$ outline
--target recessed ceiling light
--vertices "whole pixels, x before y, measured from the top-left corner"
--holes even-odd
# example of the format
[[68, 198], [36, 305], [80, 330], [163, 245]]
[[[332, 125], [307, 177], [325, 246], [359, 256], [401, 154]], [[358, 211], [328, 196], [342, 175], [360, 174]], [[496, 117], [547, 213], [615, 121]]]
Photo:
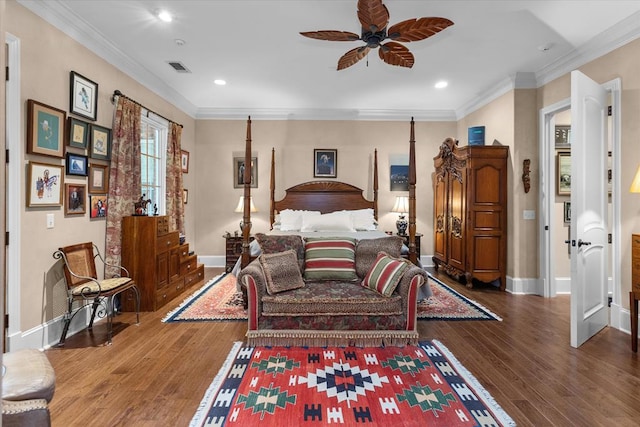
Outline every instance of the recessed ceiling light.
[[181, 46], [185, 45], [187, 43], [182, 39], [175, 39], [174, 41], [176, 45]]
[[448, 82], [444, 81], [438, 81], [434, 86], [435, 88], [440, 89], [446, 88], [448, 86]]
[[215, 81], [214, 79], [214, 84], [221, 86], [226, 85], [226, 81], [222, 79], [216, 79]]
[[158, 18], [164, 22], [170, 22], [172, 21], [172, 17], [170, 13], [168, 11], [164, 10], [160, 10], [157, 14]]

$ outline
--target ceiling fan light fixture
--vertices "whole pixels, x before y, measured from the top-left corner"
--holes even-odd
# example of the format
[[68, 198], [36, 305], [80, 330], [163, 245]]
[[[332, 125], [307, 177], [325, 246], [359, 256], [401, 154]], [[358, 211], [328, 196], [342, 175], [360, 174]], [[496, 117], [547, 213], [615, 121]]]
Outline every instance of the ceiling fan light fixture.
[[156, 14], [159, 19], [164, 22], [168, 22], [167, 23], [172, 21], [172, 15], [166, 10], [159, 10]]
[[434, 87], [437, 89], [443, 89], [447, 87], [448, 86], [448, 82], [443, 80], [435, 83]]
[[219, 86], [223, 86], [227, 84], [226, 80], [222, 79], [215, 79], [214, 82], [214, 84]]

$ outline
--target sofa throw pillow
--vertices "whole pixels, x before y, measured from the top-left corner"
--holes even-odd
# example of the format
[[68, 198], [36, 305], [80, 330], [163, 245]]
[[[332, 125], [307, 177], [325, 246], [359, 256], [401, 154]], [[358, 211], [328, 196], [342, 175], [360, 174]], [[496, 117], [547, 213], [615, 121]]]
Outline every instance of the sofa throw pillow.
[[344, 237], [312, 238], [305, 238], [305, 265], [304, 276], [305, 280], [333, 280], [354, 281], [358, 279], [355, 269], [355, 239]]
[[284, 252], [269, 254], [261, 254], [258, 258], [263, 270], [265, 276], [267, 293], [271, 295], [282, 292], [300, 288], [305, 286], [298, 266], [296, 252], [292, 249]]
[[305, 254], [304, 247], [304, 243], [301, 237], [297, 235], [268, 235], [261, 233], [256, 233], [255, 238], [257, 241], [263, 254], [270, 254], [282, 252], [292, 249], [295, 251], [300, 272], [304, 272], [304, 260]]
[[398, 285], [405, 272], [410, 265], [409, 261], [401, 258], [396, 258], [390, 257], [386, 252], [380, 252], [370, 270], [365, 277], [362, 283], [363, 286], [377, 292], [383, 296], [390, 297]]
[[402, 237], [396, 236], [390, 236], [372, 239], [363, 239], [358, 241], [356, 248], [356, 272], [359, 278], [363, 278], [370, 270], [377, 257], [379, 252], [384, 252], [392, 257], [399, 258], [401, 255], [403, 243], [404, 241]]

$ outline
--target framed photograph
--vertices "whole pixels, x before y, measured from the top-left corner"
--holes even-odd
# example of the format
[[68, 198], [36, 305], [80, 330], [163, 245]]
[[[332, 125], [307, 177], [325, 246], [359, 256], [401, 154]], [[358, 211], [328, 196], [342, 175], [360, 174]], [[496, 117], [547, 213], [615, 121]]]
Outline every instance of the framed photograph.
[[67, 145], [76, 148], [85, 149], [88, 147], [89, 131], [89, 124], [81, 120], [71, 117], [68, 118], [67, 133]]
[[555, 148], [570, 148], [571, 138], [571, 126], [562, 125], [560, 126], [555, 126]]
[[74, 71], [70, 71], [70, 113], [95, 121], [97, 117], [98, 84], [79, 74]]
[[87, 156], [72, 153], [68, 152], [66, 155], [66, 175], [88, 176], [88, 160]]
[[409, 191], [409, 186], [408, 182], [409, 180], [409, 165], [390, 165], [390, 191]]
[[69, 215], [86, 214], [86, 184], [65, 184], [65, 215]]
[[[245, 159], [244, 157], [233, 157], [234, 181], [234, 188], [242, 188], [244, 185]], [[258, 188], [258, 162], [257, 157], [251, 157], [251, 188]]]
[[111, 154], [111, 129], [96, 125], [90, 123], [90, 148], [89, 157], [102, 160], [110, 160]]
[[186, 204], [188, 203], [188, 189], [183, 189], [183, 203]]
[[104, 194], [108, 193], [109, 177], [109, 167], [106, 165], [91, 163], [89, 167], [89, 193], [97, 193]]
[[557, 179], [557, 195], [571, 195], [571, 152], [557, 152], [557, 165], [556, 169]]
[[89, 195], [90, 205], [90, 218], [106, 218], [107, 214], [107, 195]]
[[337, 149], [314, 149], [314, 177], [337, 178]]
[[570, 224], [571, 222], [571, 202], [567, 201], [565, 201], [564, 204], [564, 223], [566, 224]]
[[181, 150], [181, 158], [182, 172], [184, 173], [188, 173], [189, 169], [189, 152], [185, 150]]
[[27, 153], [44, 155], [61, 158], [64, 158], [64, 131], [66, 120], [66, 112], [62, 110], [41, 103], [30, 98], [27, 103]]
[[55, 207], [62, 206], [63, 182], [63, 175], [64, 171], [63, 166], [59, 165], [49, 164], [34, 162], [29, 162], [28, 167], [27, 192], [26, 202], [28, 207]]

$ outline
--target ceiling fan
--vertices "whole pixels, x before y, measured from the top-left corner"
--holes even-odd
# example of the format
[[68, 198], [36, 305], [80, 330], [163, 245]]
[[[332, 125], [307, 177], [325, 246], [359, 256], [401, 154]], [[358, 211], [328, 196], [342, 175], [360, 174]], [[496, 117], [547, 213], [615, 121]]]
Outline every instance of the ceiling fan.
[[[437, 17], [415, 18], [406, 20], [387, 28], [389, 21], [389, 13], [387, 7], [379, 0], [358, 0], [357, 15], [362, 27], [361, 35], [346, 31], [328, 30], [304, 32], [299, 33], [306, 37], [322, 40], [333, 41], [352, 41], [363, 40], [367, 45], [355, 48], [349, 51], [340, 58], [338, 62], [337, 70], [345, 69], [355, 64], [367, 55], [371, 49], [379, 48], [379, 56], [386, 64], [410, 68], [414, 65], [414, 57], [407, 47], [398, 42], [408, 42], [422, 40], [434, 35], [452, 25], [453, 22], [445, 18]], [[386, 39], [392, 40], [383, 44]]]

